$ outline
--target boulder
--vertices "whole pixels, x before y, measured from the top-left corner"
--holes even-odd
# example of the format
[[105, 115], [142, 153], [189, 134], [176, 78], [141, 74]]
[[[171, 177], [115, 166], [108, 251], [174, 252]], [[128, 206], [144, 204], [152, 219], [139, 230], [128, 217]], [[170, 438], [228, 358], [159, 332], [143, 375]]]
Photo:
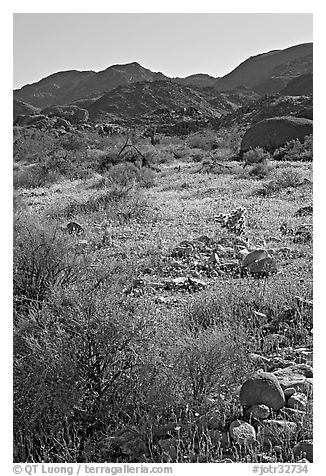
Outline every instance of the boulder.
[[267, 419], [268, 418], [270, 414], [270, 408], [263, 404], [258, 404], [260, 405], [254, 405], [247, 410], [245, 414], [247, 418], [251, 419], [251, 418], [259, 420]]
[[256, 434], [255, 430], [252, 425], [244, 421], [240, 420], [236, 420], [231, 423], [229, 431], [232, 439], [236, 442], [241, 445], [248, 445], [253, 444], [256, 440]]
[[290, 388], [286, 388], [284, 391], [285, 398], [288, 399], [294, 394], [296, 393], [296, 390], [292, 387], [288, 387]]
[[276, 260], [272, 257], [267, 257], [262, 259], [255, 261], [251, 263], [246, 267], [249, 273], [253, 275], [260, 276], [268, 276], [268, 275], [277, 273], [278, 270]]
[[295, 445], [293, 449], [293, 452], [295, 456], [303, 457], [306, 458], [311, 464], [313, 461], [313, 440], [302, 440]]
[[240, 150], [241, 154], [251, 149], [258, 147], [264, 148], [265, 150], [272, 151], [286, 144], [288, 141], [296, 139], [303, 142], [305, 137], [313, 133], [313, 121], [309, 119], [300, 118], [288, 116], [277, 117], [266, 119], [257, 123], [248, 130], [247, 130], [242, 139]]
[[21, 126], [34, 125], [38, 123], [47, 119], [46, 115], [40, 114], [34, 114], [32, 115], [20, 115], [15, 119], [14, 124], [16, 126]]
[[297, 409], [301, 411], [305, 411], [307, 406], [307, 396], [303, 393], [296, 393], [290, 397], [287, 402], [287, 406], [290, 408]]
[[245, 256], [241, 263], [243, 267], [246, 267], [258, 260], [264, 259], [271, 256], [269, 254], [266, 250], [262, 249], [257, 249], [253, 251], [252, 251]]
[[297, 392], [301, 392], [309, 396], [312, 394], [313, 388], [313, 378], [310, 376], [313, 375], [311, 366], [304, 364], [298, 364], [274, 371], [273, 374], [277, 379], [281, 386], [283, 390], [290, 388], [294, 388]]
[[46, 115], [50, 117], [60, 117], [67, 120], [72, 124], [84, 123], [88, 121], [89, 115], [88, 111], [77, 106], [49, 106], [42, 110], [41, 113]]
[[276, 411], [282, 408], [285, 404], [285, 399], [283, 391], [275, 375], [267, 372], [259, 372], [247, 380], [242, 386], [240, 392], [240, 400], [242, 405], [247, 408], [257, 405], [262, 404]]
[[65, 119], [58, 117], [56, 120], [56, 126], [66, 128], [64, 129], [70, 130], [71, 126], [70, 122]]

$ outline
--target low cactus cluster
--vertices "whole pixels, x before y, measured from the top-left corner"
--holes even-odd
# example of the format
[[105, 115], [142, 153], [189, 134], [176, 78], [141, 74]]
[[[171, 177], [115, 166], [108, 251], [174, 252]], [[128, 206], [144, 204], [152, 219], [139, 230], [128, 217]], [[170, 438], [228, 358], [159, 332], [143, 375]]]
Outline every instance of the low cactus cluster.
[[215, 216], [216, 223], [220, 223], [223, 228], [227, 228], [227, 230], [238, 235], [240, 235], [244, 233], [246, 226], [246, 219], [247, 209], [243, 207], [239, 207], [234, 210], [229, 214], [225, 214], [221, 213]]

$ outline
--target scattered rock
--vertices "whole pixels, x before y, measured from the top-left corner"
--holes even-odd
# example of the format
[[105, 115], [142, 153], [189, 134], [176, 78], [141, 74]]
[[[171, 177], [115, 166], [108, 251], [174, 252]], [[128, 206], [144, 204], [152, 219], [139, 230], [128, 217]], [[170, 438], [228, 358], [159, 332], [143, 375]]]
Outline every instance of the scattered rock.
[[137, 459], [143, 455], [147, 455], [148, 451], [146, 446], [144, 442], [137, 432], [137, 431], [131, 428], [132, 429], [125, 429], [121, 430], [114, 435], [111, 439], [113, 443], [121, 452], [123, 454], [133, 458], [133, 459]]
[[299, 217], [311, 215], [313, 214], [313, 206], [311, 205], [307, 206], [302, 207], [295, 212], [294, 217]]
[[288, 388], [294, 388], [298, 392], [303, 392], [308, 396], [312, 394], [313, 388], [313, 378], [305, 376], [308, 375], [312, 375], [312, 368], [305, 364], [296, 364], [296, 365], [274, 371], [273, 374], [277, 379], [284, 390]]
[[302, 225], [295, 230], [294, 229], [294, 234], [293, 243], [298, 244], [303, 244], [312, 241], [313, 237], [312, 230], [312, 226], [310, 225]]
[[264, 372], [260, 372], [250, 378], [242, 385], [240, 393], [240, 401], [243, 406], [249, 408], [255, 405], [263, 404], [271, 408], [276, 411], [283, 407], [285, 404], [285, 399], [283, 391], [276, 377], [272, 373]]
[[229, 431], [232, 439], [241, 445], [248, 445], [253, 444], [256, 440], [256, 434], [255, 430], [252, 425], [244, 421], [240, 420], [236, 420], [231, 423]]
[[293, 451], [294, 455], [303, 458], [301, 457], [306, 458], [311, 464], [313, 461], [313, 440], [303, 440], [299, 442], [294, 446]]
[[165, 288], [168, 289], [181, 289], [189, 291], [196, 291], [204, 289], [207, 285], [205, 281], [198, 279], [190, 277], [177, 277], [179, 278], [174, 278], [169, 280], [165, 280]]
[[255, 405], [251, 407], [245, 412], [245, 416], [250, 419], [251, 418], [253, 418], [259, 420], [267, 419], [270, 415], [270, 411], [269, 407], [263, 404], [258, 404], [260, 405]]
[[267, 370], [270, 365], [270, 359], [267, 358], [258, 354], [252, 353], [250, 353], [249, 356], [250, 360], [258, 367], [261, 368], [261, 367], [265, 370]]
[[259, 260], [270, 257], [269, 253], [264, 249], [257, 249], [253, 251], [248, 253], [244, 258], [241, 263], [243, 267], [246, 267], [251, 264]]
[[295, 388], [291, 387], [287, 388], [284, 391], [285, 398], [288, 399], [294, 394], [296, 393], [296, 392]]
[[246, 267], [249, 272], [253, 275], [260, 276], [269, 276], [270, 274], [274, 274], [278, 272], [278, 269], [276, 261], [273, 257], [268, 257], [255, 261], [251, 263]]
[[295, 409], [302, 411], [305, 411], [307, 406], [307, 396], [303, 393], [296, 393], [290, 397], [287, 402], [287, 407]]
[[67, 224], [66, 229], [69, 234], [73, 234], [79, 236], [84, 234], [84, 230], [82, 226], [75, 222], [71, 222]]

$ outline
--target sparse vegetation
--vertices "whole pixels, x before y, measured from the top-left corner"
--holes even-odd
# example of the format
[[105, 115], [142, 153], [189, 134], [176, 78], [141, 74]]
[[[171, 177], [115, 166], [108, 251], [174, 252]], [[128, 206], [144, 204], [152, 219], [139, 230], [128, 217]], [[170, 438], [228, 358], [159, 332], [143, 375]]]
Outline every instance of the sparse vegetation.
[[[56, 138], [46, 133], [19, 133], [15, 138], [14, 300], [14, 460], [18, 462], [204, 462], [263, 462], [270, 458], [275, 462], [299, 461], [292, 451], [297, 442], [312, 437], [311, 399], [303, 416], [287, 417], [273, 410], [270, 419], [300, 423], [288, 438], [278, 429], [273, 444], [267, 444], [262, 434], [263, 422], [252, 423], [257, 437], [252, 445], [239, 445], [231, 435], [231, 424], [238, 419], [251, 423], [239, 398], [239, 388], [254, 371], [261, 369], [273, 372], [294, 363], [310, 363], [307, 357], [312, 345], [312, 277], [311, 240], [294, 240], [303, 222], [296, 209], [311, 202], [311, 163], [290, 159], [295, 145], [279, 163], [269, 154], [257, 149], [246, 154], [247, 167], [235, 160], [241, 131], [233, 130], [199, 132], [184, 139], [161, 136], [160, 143], [154, 146], [138, 134], [127, 136], [132, 147], [121, 152], [126, 140], [121, 134], [99, 137], [92, 131]], [[265, 259], [278, 263], [273, 273], [251, 273], [249, 266], [244, 266], [244, 257], [256, 249], [267, 253]], [[67, 222], [78, 222], [84, 231], [82, 235], [68, 233]], [[305, 155], [310, 138], [300, 151], [297, 147], [296, 157]]]
[[293, 161], [297, 161], [306, 162], [312, 161], [313, 157], [313, 135], [308, 135], [310, 136], [306, 136], [304, 142], [300, 142], [299, 140], [295, 140], [288, 142], [285, 146], [278, 149], [274, 152], [273, 156], [276, 160]]

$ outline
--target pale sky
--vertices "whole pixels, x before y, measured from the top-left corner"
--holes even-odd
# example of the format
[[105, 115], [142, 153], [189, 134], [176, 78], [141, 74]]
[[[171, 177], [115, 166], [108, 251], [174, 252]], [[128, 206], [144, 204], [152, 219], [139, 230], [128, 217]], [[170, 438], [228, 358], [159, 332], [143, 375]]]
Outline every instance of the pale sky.
[[14, 88], [19, 88], [26, 84], [35, 82], [55, 72], [73, 69], [101, 71], [111, 65], [137, 61], [143, 66], [153, 71], [160, 71], [170, 77], [182, 77], [201, 72], [217, 77], [228, 73], [248, 57], [275, 49], [281, 49], [298, 44], [312, 41], [312, 14], [302, 13], [244, 13], [223, 14], [219, 13], [187, 13], [175, 14], [129, 13], [125, 14], [111, 13], [71, 13], [15, 13], [14, 18]]

